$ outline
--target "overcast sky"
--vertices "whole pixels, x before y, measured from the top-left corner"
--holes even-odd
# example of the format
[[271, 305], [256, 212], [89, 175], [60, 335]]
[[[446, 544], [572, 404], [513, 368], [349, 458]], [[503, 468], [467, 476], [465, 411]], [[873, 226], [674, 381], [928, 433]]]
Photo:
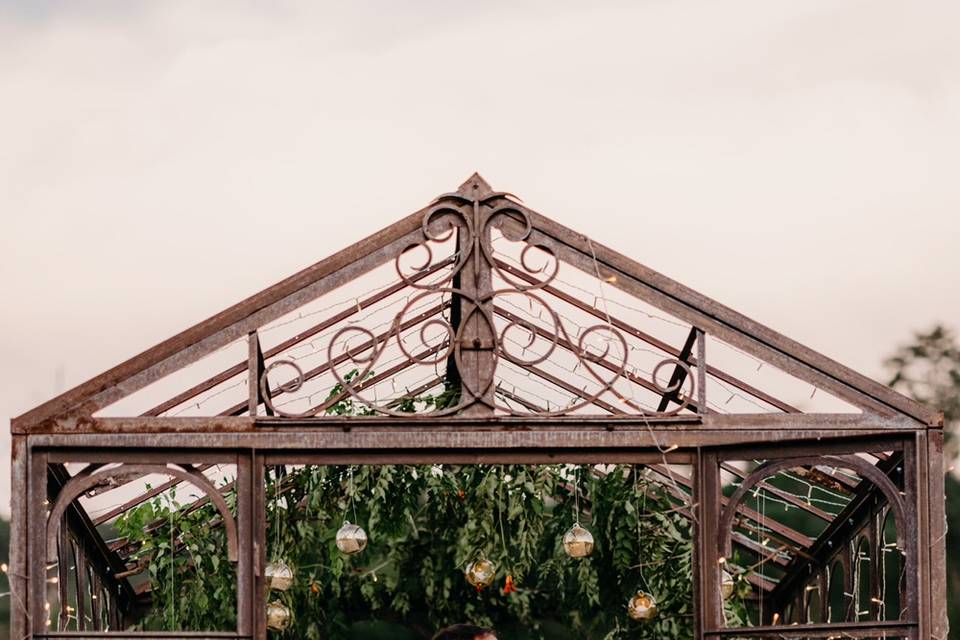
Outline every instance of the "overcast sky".
[[518, 194], [532, 207], [873, 377], [884, 378], [880, 362], [897, 344], [937, 321], [960, 326], [960, 40], [960, 3], [884, 1], [514, 2], [13, 2], [0, 0], [0, 423], [4, 424], [0, 497], [5, 512], [9, 491], [7, 420], [248, 295], [398, 219], [478, 170], [497, 188]]

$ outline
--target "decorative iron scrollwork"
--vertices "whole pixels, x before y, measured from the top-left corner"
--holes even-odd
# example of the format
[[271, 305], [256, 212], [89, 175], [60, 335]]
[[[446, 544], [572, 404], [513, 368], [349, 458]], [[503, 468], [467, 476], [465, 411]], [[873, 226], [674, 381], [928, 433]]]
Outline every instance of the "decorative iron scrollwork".
[[[533, 226], [528, 212], [503, 193], [493, 193], [479, 199], [469, 199], [457, 193], [440, 196], [424, 215], [421, 226], [422, 238], [406, 247], [394, 259], [394, 267], [401, 281], [414, 292], [394, 317], [387, 332], [378, 336], [368, 328], [352, 325], [341, 328], [332, 337], [326, 350], [331, 371], [340, 390], [322, 405], [300, 413], [286, 413], [273, 402], [272, 394], [298, 392], [305, 383], [303, 370], [292, 360], [276, 360], [267, 367], [260, 379], [261, 398], [280, 417], [302, 418], [316, 415], [332, 404], [348, 398], [381, 415], [406, 416], [410, 414], [364, 395], [364, 389], [389, 345], [395, 345], [409, 364], [437, 366], [452, 359], [460, 373], [467, 370], [466, 352], [485, 351], [490, 361], [480, 374], [461, 376], [460, 402], [431, 411], [433, 416], [451, 415], [477, 404], [486, 405], [490, 410], [520, 415], [515, 408], [497, 401], [495, 391], [497, 364], [501, 359], [520, 367], [533, 367], [548, 361], [558, 348], [571, 352], [596, 387], [579, 395], [566, 407], [534, 411], [537, 415], [552, 416], [576, 413], [609, 394], [630, 411], [640, 415], [674, 415], [691, 406], [695, 383], [688, 364], [672, 357], [658, 363], [643, 386], [675, 403], [669, 411], [652, 411], [619, 391], [614, 385], [623, 378], [639, 383], [637, 373], [628, 373], [629, 344], [623, 333], [611, 324], [594, 324], [572, 335], [540, 291], [556, 279], [560, 262], [551, 247], [530, 241]], [[425, 319], [414, 333], [413, 347], [407, 343], [411, 335], [403, 335], [414, 310], [419, 309], [432, 297], [461, 302], [458, 326], [442, 316]], [[493, 320], [495, 301], [511, 296], [525, 298], [530, 308], [537, 308], [543, 325], [521, 317], [510, 317], [499, 330]], [[522, 280], [502, 268], [494, 257], [491, 236], [494, 228], [508, 241], [525, 243], [519, 254], [519, 270], [528, 276]], [[453, 240], [459, 245], [451, 265], [440, 271], [431, 244]], [[295, 376], [271, 390], [268, 374], [279, 367], [291, 367]], [[671, 367], [671, 381], [664, 385], [658, 378], [664, 367]], [[430, 269], [442, 275], [431, 283], [419, 276]], [[494, 290], [492, 273], [507, 286]], [[543, 265], [533, 265], [533, 255], [540, 254]], [[534, 344], [547, 347], [544, 352], [532, 353]]]

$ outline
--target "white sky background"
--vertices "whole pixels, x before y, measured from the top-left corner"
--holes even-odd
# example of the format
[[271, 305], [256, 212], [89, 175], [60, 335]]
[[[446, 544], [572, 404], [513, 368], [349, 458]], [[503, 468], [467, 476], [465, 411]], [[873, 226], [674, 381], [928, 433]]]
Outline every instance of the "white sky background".
[[23, 2], [0, 1], [0, 425], [0, 512], [7, 513], [9, 475], [8, 419], [419, 208], [478, 169], [498, 189], [513, 191], [534, 208], [869, 375], [883, 379], [881, 359], [914, 331], [938, 321], [960, 326], [960, 39], [960, 2], [844, 1], [502, 2]]

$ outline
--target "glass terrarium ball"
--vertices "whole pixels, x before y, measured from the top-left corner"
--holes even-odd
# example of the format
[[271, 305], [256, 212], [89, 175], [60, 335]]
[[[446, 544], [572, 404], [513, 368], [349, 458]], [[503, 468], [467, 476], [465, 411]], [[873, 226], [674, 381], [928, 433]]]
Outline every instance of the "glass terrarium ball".
[[367, 544], [368, 540], [366, 532], [359, 526], [345, 521], [342, 527], [337, 531], [336, 538], [336, 544], [339, 550], [346, 555], [352, 555], [363, 551]]
[[494, 563], [489, 560], [481, 559], [471, 563], [467, 568], [466, 573], [467, 581], [472, 585], [478, 589], [482, 589], [491, 585], [496, 575], [496, 567]]
[[573, 558], [581, 558], [589, 556], [592, 552], [594, 547], [594, 539], [591, 533], [577, 523], [566, 532], [563, 537], [563, 546], [567, 555]]
[[280, 591], [287, 591], [292, 585], [294, 581], [294, 574], [292, 569], [283, 561], [278, 561], [267, 564], [265, 571], [265, 575], [269, 588]]
[[289, 608], [279, 601], [272, 601], [266, 605], [266, 625], [268, 629], [279, 631], [285, 630], [290, 625], [291, 614]]
[[724, 600], [728, 599], [733, 595], [735, 586], [735, 581], [732, 575], [727, 570], [723, 570], [721, 576], [721, 593]]
[[638, 621], [649, 621], [656, 617], [658, 612], [656, 602], [652, 595], [643, 591], [639, 591], [629, 600], [627, 609], [629, 617]]

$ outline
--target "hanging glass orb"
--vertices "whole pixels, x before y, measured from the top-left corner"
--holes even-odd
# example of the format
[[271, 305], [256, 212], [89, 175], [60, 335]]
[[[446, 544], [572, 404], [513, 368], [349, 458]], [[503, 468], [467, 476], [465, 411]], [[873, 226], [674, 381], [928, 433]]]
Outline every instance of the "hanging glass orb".
[[594, 539], [590, 531], [584, 528], [577, 522], [563, 535], [563, 546], [567, 555], [572, 558], [581, 558], [589, 556], [592, 552], [594, 547]]
[[360, 526], [352, 524], [345, 520], [343, 526], [337, 531], [336, 538], [336, 544], [339, 550], [346, 555], [353, 555], [359, 553], [364, 550], [367, 544], [368, 540], [367, 534]]
[[640, 590], [629, 600], [627, 608], [629, 617], [638, 621], [649, 621], [656, 617], [658, 612], [655, 598], [650, 594]]
[[291, 615], [289, 608], [279, 601], [272, 601], [266, 605], [266, 625], [268, 629], [279, 631], [283, 631], [290, 625]]
[[728, 599], [733, 595], [735, 586], [735, 581], [732, 575], [728, 571], [724, 569], [721, 575], [721, 593], [724, 600]]
[[491, 585], [495, 577], [496, 571], [496, 567], [494, 563], [486, 559], [480, 559], [470, 564], [466, 570], [466, 577], [468, 582], [479, 590]]
[[278, 561], [267, 564], [265, 571], [265, 576], [270, 589], [281, 591], [287, 591], [292, 585], [294, 581], [294, 574], [292, 569], [283, 561]]

